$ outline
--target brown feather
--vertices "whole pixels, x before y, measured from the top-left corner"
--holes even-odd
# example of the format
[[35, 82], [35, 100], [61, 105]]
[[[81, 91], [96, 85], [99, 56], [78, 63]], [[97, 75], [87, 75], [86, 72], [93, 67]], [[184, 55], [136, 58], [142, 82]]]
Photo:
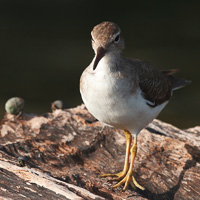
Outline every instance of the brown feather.
[[157, 69], [153, 66], [146, 62], [134, 59], [127, 59], [125, 60], [131, 62], [134, 67], [138, 76], [138, 84], [142, 92], [144, 98], [149, 101], [153, 103], [151, 104], [147, 103], [149, 106], [154, 107], [163, 103], [167, 101], [171, 98], [173, 90], [181, 88], [190, 83], [190, 82], [183, 79], [177, 78], [171, 75], [175, 73], [179, 70], [178, 69], [174, 69], [166, 71], [161, 71]]

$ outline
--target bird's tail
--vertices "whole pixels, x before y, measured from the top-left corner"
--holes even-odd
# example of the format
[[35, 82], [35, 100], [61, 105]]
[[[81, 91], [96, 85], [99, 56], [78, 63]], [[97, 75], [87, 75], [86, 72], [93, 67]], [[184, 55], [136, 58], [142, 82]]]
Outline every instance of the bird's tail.
[[172, 90], [176, 90], [186, 86], [186, 85], [191, 84], [191, 81], [190, 81], [184, 79], [178, 78], [174, 78], [172, 89]]
[[191, 81], [186, 80], [181, 78], [178, 78], [171, 75], [179, 71], [179, 69], [173, 69], [171, 70], [165, 71], [161, 71], [165, 74], [171, 79], [172, 83], [172, 89], [173, 91], [181, 88], [187, 86], [185, 85], [191, 84]]

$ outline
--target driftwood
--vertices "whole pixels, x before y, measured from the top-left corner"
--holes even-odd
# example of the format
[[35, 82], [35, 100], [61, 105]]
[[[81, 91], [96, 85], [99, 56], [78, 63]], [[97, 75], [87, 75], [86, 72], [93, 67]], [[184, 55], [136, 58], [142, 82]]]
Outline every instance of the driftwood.
[[175, 199], [180, 200], [200, 199], [200, 127], [191, 128], [186, 130], [181, 130], [171, 125], [155, 120], [138, 135], [138, 152], [134, 167], [136, 172], [135, 176], [138, 182], [147, 189], [145, 191], [129, 188], [126, 192], [122, 192], [121, 188], [111, 190], [112, 183], [108, 182], [109, 178], [99, 178], [99, 174], [112, 172], [112, 173], [121, 171], [123, 167], [125, 152], [125, 139], [122, 132], [109, 127], [103, 127], [101, 123], [94, 119], [88, 112], [83, 105], [72, 109], [60, 110], [56, 110], [43, 116], [24, 113], [18, 116], [6, 114], [1, 123], [0, 130], [0, 199], [76, 199], [94, 199], [98, 200], [109, 199], [119, 200], [126, 199], [142, 200], [146, 199], [169, 200]]

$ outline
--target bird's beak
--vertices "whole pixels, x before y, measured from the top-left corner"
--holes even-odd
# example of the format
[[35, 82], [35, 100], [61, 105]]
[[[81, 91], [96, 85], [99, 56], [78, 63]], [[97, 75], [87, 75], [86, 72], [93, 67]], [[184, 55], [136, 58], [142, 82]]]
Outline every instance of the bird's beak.
[[94, 61], [93, 70], [95, 70], [99, 62], [103, 57], [105, 54], [106, 50], [102, 47], [98, 47], [95, 60]]

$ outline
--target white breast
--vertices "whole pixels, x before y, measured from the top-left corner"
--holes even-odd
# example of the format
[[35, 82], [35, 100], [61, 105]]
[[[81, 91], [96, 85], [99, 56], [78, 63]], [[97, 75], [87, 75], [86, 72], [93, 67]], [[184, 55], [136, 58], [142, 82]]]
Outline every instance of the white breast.
[[146, 104], [146, 100], [142, 97], [140, 89], [135, 90], [135, 93], [131, 93], [130, 84], [125, 78], [116, 78], [115, 74], [110, 71], [111, 66], [113, 62], [112, 62], [111, 58], [105, 56], [99, 63], [95, 71], [93, 71], [91, 64], [86, 70], [82, 76], [84, 76], [81, 91], [82, 98], [84, 102], [90, 113], [100, 121], [117, 128], [129, 130], [132, 134], [136, 134], [155, 118], [168, 102], [154, 108], [151, 107]]

